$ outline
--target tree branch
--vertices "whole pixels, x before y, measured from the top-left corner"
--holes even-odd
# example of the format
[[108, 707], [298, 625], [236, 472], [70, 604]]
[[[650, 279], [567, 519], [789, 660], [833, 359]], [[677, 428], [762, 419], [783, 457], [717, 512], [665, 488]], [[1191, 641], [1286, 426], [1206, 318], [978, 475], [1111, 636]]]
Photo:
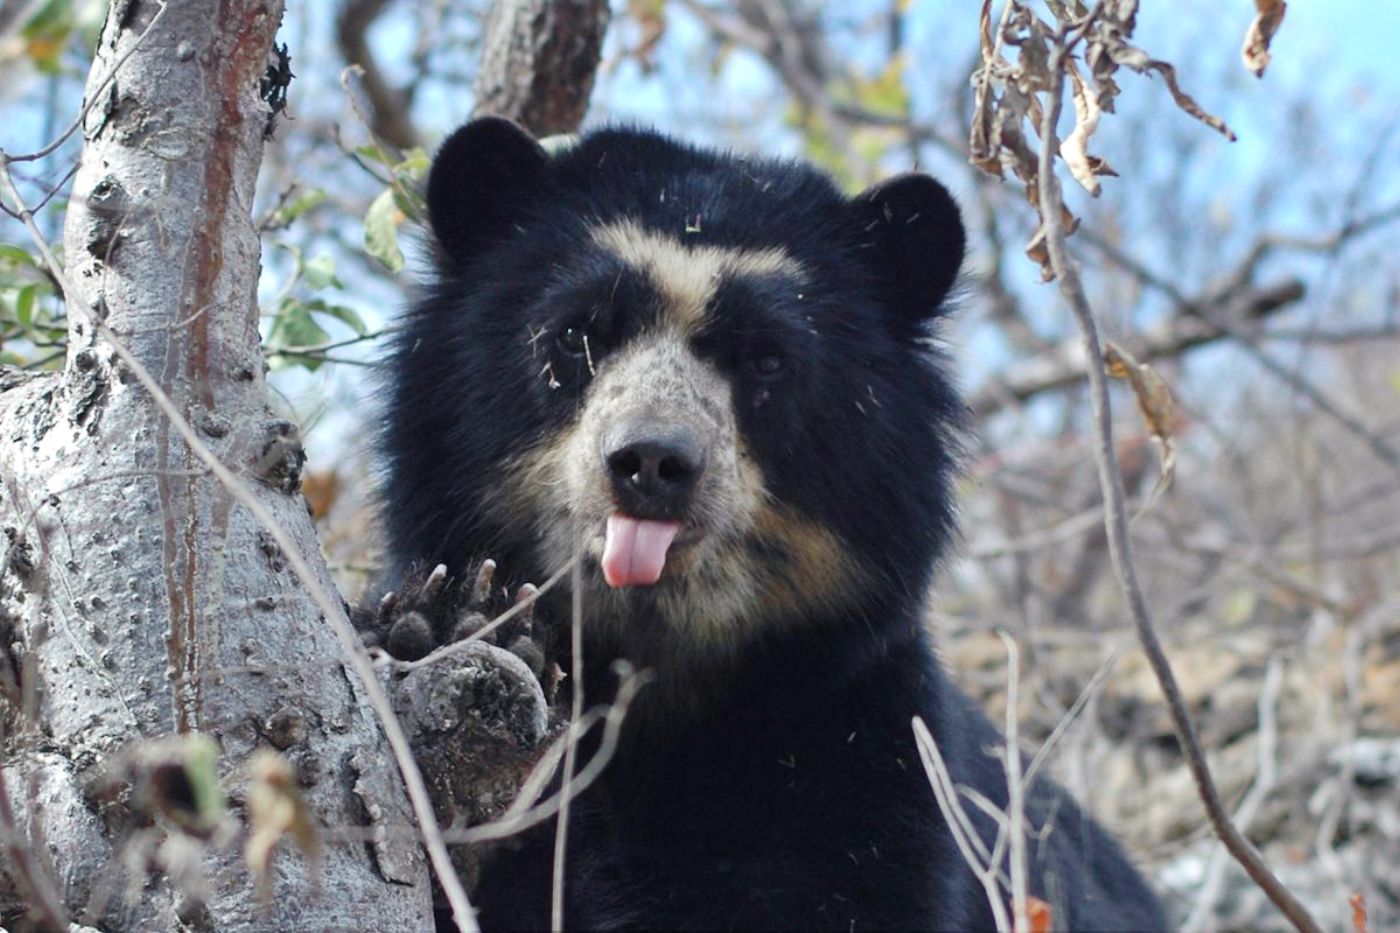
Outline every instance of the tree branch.
[[[1253, 341], [1252, 334], [1210, 302], [1194, 300], [1185, 295], [1172, 282], [1148, 269], [1145, 265], [1100, 238], [1085, 233], [1084, 239], [1144, 284], [1160, 292], [1174, 302], [1183, 314], [1196, 316], [1208, 325], [1236, 342], [1265, 369], [1296, 392], [1310, 400], [1313, 404], [1365, 444], [1375, 456], [1400, 473], [1400, 452], [1365, 426], [1300, 374], [1276, 360]], [[1313, 240], [1288, 240], [1278, 237], [1261, 237], [1260, 244], [1292, 243], [1291, 248], [1328, 252], [1338, 249], [1350, 237], [1375, 229], [1400, 217], [1400, 205], [1348, 224], [1330, 236]], [[1273, 246], [1257, 244], [1215, 293], [1231, 299], [1245, 291], [1256, 264]]]
[[1104, 520], [1112, 562], [1141, 643], [1163, 693], [1179, 743], [1215, 833], [1248, 874], [1299, 930], [1320, 933], [1320, 929], [1304, 906], [1277, 880], [1253, 845], [1235, 827], [1216, 786], [1174, 674], [1154, 628], [1137, 575], [1128, 528], [1124, 482], [1115, 451], [1106, 369], [1096, 320], [1067, 247], [1062, 194], [1053, 166], [1058, 147], [1056, 129], [1062, 109], [1067, 65], [1073, 44], [1063, 30], [1053, 45], [1047, 69], [1051, 80], [1039, 129], [1041, 141], [1038, 154], [1038, 198], [1049, 259], [1064, 298], [1079, 325], [1088, 372], [1093, 413], [1096, 458], [1104, 507]]
[[481, 65], [474, 87], [476, 98], [475, 115], [493, 114], [513, 119], [538, 137], [576, 131], [584, 116], [601, 56], [602, 42], [610, 17], [607, 0], [497, 0], [487, 20]]
[[[1177, 356], [1193, 348], [1233, 335], [1222, 321], [1257, 322], [1300, 300], [1306, 294], [1304, 285], [1300, 279], [1289, 279], [1272, 285], [1250, 289], [1230, 295], [1208, 315], [1177, 314], [1125, 343], [1137, 359], [1144, 362]], [[1044, 392], [1081, 383], [1087, 372], [1082, 339], [1065, 341], [1014, 365], [973, 396], [969, 403], [975, 414], [984, 417]]]
[[389, 0], [346, 0], [336, 20], [337, 41], [347, 65], [359, 65], [362, 72], [361, 85], [371, 105], [370, 129], [375, 137], [400, 150], [409, 149], [419, 142], [419, 134], [409, 112], [412, 95], [409, 90], [392, 87], [378, 65], [367, 39], [368, 30], [388, 5]]

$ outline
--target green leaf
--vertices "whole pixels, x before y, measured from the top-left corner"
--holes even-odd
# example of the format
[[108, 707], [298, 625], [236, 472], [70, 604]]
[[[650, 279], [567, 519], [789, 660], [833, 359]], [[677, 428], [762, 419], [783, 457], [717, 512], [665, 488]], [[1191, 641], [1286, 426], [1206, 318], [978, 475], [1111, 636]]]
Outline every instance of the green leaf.
[[[313, 347], [329, 342], [330, 336], [315, 320], [312, 314], [316, 302], [304, 302], [294, 298], [284, 298], [275, 316], [275, 321], [267, 343], [273, 351]], [[292, 358], [289, 365], [299, 365], [314, 371], [324, 361], [313, 358]]]
[[47, 0], [34, 11], [20, 31], [26, 39], [62, 30], [64, 26], [72, 17], [72, 0]]
[[352, 309], [344, 305], [332, 304], [320, 301], [311, 302], [313, 309], [321, 313], [327, 314], [351, 328], [357, 336], [363, 336], [369, 331], [362, 318]]
[[405, 188], [394, 187], [393, 191], [395, 205], [406, 219], [411, 219], [415, 221], [424, 221], [427, 216], [426, 200], [423, 195], [421, 187], [416, 184], [411, 187]]
[[368, 144], [357, 147], [354, 152], [361, 157], [375, 163], [393, 169], [393, 163], [387, 151], [376, 144]]
[[910, 104], [908, 90], [904, 82], [904, 57], [900, 55], [893, 58], [881, 73], [871, 78], [858, 77], [853, 81], [855, 101], [865, 109], [892, 117], [899, 117], [907, 113]]
[[1254, 590], [1246, 588], [1234, 591], [1225, 600], [1220, 610], [1220, 620], [1223, 626], [1234, 628], [1240, 627], [1251, 620], [1254, 616], [1258, 601], [1258, 595]]
[[25, 286], [18, 290], [15, 301], [15, 309], [16, 319], [21, 328], [26, 332], [30, 331], [33, 325], [33, 317], [35, 306], [35, 300], [38, 289], [37, 283]]
[[364, 243], [366, 251], [393, 272], [397, 273], [404, 268], [404, 258], [397, 241], [397, 229], [406, 216], [396, 203], [393, 188], [384, 190], [373, 202], [366, 213]]
[[425, 150], [421, 147], [414, 147], [403, 154], [403, 158], [394, 168], [395, 172], [409, 180], [417, 180], [427, 171], [431, 164], [431, 159]]
[[326, 201], [328, 196], [324, 190], [319, 188], [310, 188], [300, 192], [279, 207], [274, 213], [271, 221], [274, 226], [286, 226], [309, 211]]
[[279, 321], [281, 342], [284, 347], [295, 348], [314, 347], [329, 342], [330, 336], [312, 317], [313, 303], [297, 301], [293, 299], [288, 301], [284, 316]]
[[340, 289], [344, 287], [335, 275], [335, 262], [334, 257], [327, 253], [322, 253], [304, 263], [303, 270], [304, 280], [311, 289], [318, 290], [328, 287]]
[[185, 773], [192, 791], [200, 824], [209, 827], [217, 826], [223, 817], [225, 809], [225, 800], [218, 769], [219, 748], [213, 739], [204, 734], [194, 733], [184, 738], [184, 755]]
[[34, 257], [26, 250], [16, 245], [7, 243], [0, 243], [0, 259], [18, 266], [38, 267]]
[[38, 70], [47, 74], [57, 74], [61, 69], [61, 57], [71, 35], [75, 22], [72, 0], [47, 0], [25, 23], [20, 32], [25, 53]]

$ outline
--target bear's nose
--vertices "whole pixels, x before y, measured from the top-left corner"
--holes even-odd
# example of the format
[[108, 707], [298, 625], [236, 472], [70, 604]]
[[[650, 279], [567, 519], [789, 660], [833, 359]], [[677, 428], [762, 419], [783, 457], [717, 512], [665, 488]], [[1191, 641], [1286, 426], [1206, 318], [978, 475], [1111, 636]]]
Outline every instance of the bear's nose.
[[705, 451], [694, 431], [678, 425], [626, 425], [609, 433], [604, 452], [604, 461], [619, 507], [632, 517], [660, 520], [674, 520], [682, 517], [705, 466]]

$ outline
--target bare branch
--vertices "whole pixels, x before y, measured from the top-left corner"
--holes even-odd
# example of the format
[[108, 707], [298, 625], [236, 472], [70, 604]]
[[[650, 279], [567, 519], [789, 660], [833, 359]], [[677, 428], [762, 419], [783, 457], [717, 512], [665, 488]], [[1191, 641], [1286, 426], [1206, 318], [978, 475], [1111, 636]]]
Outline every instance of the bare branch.
[[[1257, 758], [1258, 764], [1255, 781], [1236, 811], [1235, 821], [1242, 831], [1248, 828], [1259, 808], [1272, 790], [1277, 778], [1277, 712], [1278, 698], [1282, 683], [1282, 664], [1276, 655], [1269, 660], [1257, 705], [1260, 723]], [[1226, 865], [1225, 851], [1217, 848], [1212, 854], [1200, 895], [1183, 925], [1183, 931], [1194, 931], [1203, 928], [1218, 899]]]
[[600, 59], [603, 39], [610, 18], [607, 0], [499, 0], [493, 6], [486, 25], [481, 66], [475, 83], [476, 115], [492, 114], [511, 118], [539, 137], [575, 131], [584, 116]]
[[1001, 831], [1009, 838], [1013, 925], [1017, 933], [1029, 933], [1027, 856], [1025, 828], [1025, 798], [1028, 787], [1023, 775], [1019, 742], [1019, 700], [1020, 660], [1019, 649], [1014, 639], [1005, 632], [998, 632], [1007, 652], [1007, 707], [1005, 717], [1005, 748], [1003, 761], [1008, 790], [1006, 821]]
[[[1302, 299], [1305, 293], [1304, 284], [1298, 279], [1289, 279], [1269, 286], [1262, 286], [1226, 296], [1209, 314], [1176, 314], [1138, 336], [1124, 340], [1138, 359], [1145, 361], [1174, 357], [1194, 348], [1233, 335], [1224, 321], [1257, 322]], [[1069, 340], [1014, 365], [971, 398], [969, 406], [981, 417], [1005, 408], [1009, 403], [1022, 402], [1044, 392], [1079, 384], [1087, 373], [1082, 341]], [[1192, 307], [1198, 308], [1203, 306], [1192, 301]]]
[[913, 717], [912, 724], [920, 757], [944, 820], [962, 857], [984, 888], [997, 930], [1001, 933], [1012, 930], [1011, 920], [1007, 916], [997, 867], [999, 862], [988, 852], [959, 799], [958, 792], [935, 740], [920, 717]]
[[1321, 931], [1304, 906], [1273, 875], [1253, 845], [1233, 825], [1209, 770], [1201, 745], [1173, 672], [1153, 625], [1138, 578], [1128, 528], [1125, 487], [1114, 444], [1107, 378], [1097, 321], [1089, 304], [1077, 268], [1068, 254], [1062, 209], [1063, 197], [1054, 168], [1056, 128], [1063, 104], [1065, 77], [1071, 46], [1062, 33], [1051, 52], [1048, 67], [1051, 83], [1047, 95], [1041, 125], [1037, 191], [1048, 257], [1063, 296], [1079, 324], [1087, 362], [1095, 432], [1095, 452], [1104, 507], [1104, 520], [1112, 561], [1140, 641], [1164, 695], [1178, 740], [1215, 833], [1245, 870], [1300, 931]]
[[[1195, 301], [1187, 297], [1172, 283], [1105, 241], [1084, 234], [1084, 239], [1117, 264], [1130, 272], [1142, 282], [1169, 297], [1183, 313], [1199, 317], [1205, 324], [1235, 341], [1266, 370], [1301, 395], [1359, 439], [1381, 460], [1400, 473], [1400, 452], [1343, 410], [1341, 406], [1297, 372], [1281, 363], [1255, 344], [1250, 332], [1210, 303]], [[1239, 294], [1246, 284], [1254, 266], [1279, 239], [1265, 237], [1237, 268], [1218, 293], [1227, 296]], [[1329, 251], [1337, 248], [1349, 237], [1400, 217], [1400, 210], [1387, 210], [1346, 227], [1352, 231], [1344, 236], [1342, 231], [1318, 241], [1304, 241], [1320, 251]]]
[[[575, 724], [581, 720], [583, 713], [583, 697], [582, 602], [583, 582], [581, 553], [575, 553], [573, 564], [570, 646], [572, 693], [570, 720]], [[552, 867], [551, 928], [556, 933], [564, 930], [563, 912], [566, 845], [571, 797], [564, 795], [560, 800]], [[564, 752], [562, 786], [567, 789], [574, 781], [577, 743], [569, 743]]]
[[834, 69], [829, 51], [812, 15], [792, 0], [766, 0], [737, 4], [733, 13], [696, 0], [682, 0], [682, 5], [716, 36], [725, 41], [750, 50], [765, 60], [786, 86], [806, 115], [814, 115], [817, 126], [826, 133], [832, 145], [849, 161], [857, 157], [847, 131], [852, 121], [909, 128], [907, 116], [889, 117], [877, 116], [858, 106], [837, 104], [830, 92]]
[[56, 150], [75, 132], [81, 127], [91, 107], [103, 98], [103, 93], [115, 77], [117, 72], [141, 47], [144, 41], [156, 28], [169, 5], [167, 2], [161, 2], [157, 11], [145, 28], [125, 52], [119, 57], [85, 100], [77, 116], [69, 126], [45, 147], [33, 153], [5, 157], [4, 162], [11, 163], [33, 161], [42, 159]]
[[369, 125], [374, 136], [401, 150], [413, 147], [419, 141], [419, 133], [410, 116], [411, 91], [392, 87], [380, 69], [368, 42], [367, 35], [370, 28], [388, 5], [389, 0], [346, 0], [336, 19], [337, 40], [347, 65], [359, 65], [362, 75], [362, 86], [372, 108]]

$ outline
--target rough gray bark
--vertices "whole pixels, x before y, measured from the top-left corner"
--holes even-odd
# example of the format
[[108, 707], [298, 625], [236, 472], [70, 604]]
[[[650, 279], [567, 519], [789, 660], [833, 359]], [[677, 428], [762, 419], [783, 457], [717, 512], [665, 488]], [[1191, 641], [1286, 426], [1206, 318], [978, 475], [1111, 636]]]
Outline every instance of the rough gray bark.
[[[526, 664], [509, 651], [484, 642], [472, 642], [450, 656], [423, 667], [415, 667], [390, 685], [395, 708], [412, 746], [434, 804], [434, 810], [447, 835], [500, 818], [512, 802], [538, 755], [549, 728], [548, 707], [539, 683]], [[477, 873], [476, 853], [470, 846], [458, 845], [449, 850], [460, 877], [473, 883]]]
[[[394, 761], [335, 637], [263, 528], [211, 477], [83, 314], [72, 312], [67, 365], [58, 375], [0, 380], [0, 524], [6, 556], [0, 569], [0, 622], [13, 657], [26, 659], [21, 682], [31, 701], [3, 777], [18, 821], [73, 918], [109, 929], [173, 929], [183, 914], [219, 929], [423, 929], [431, 926], [428, 877]], [[132, 0], [112, 4], [87, 89], [97, 99], [84, 121], [85, 144], [64, 231], [67, 272], [80, 303], [109, 328], [153, 375], [220, 458], [242, 476], [332, 590], [297, 483], [302, 457], [293, 426], [277, 420], [267, 406], [256, 297], [260, 245], [250, 215], [269, 107], [258, 95], [282, 8], [270, 0], [183, 0], [167, 4], [154, 30], [142, 37], [160, 6]], [[239, 834], [208, 847], [199, 861], [208, 879], [206, 903], [195, 905], [187, 886], [161, 878], [143, 888], [121, 867], [134, 839], [124, 797], [104, 798], [96, 791], [105, 772], [146, 740], [195, 731], [214, 737]], [[241, 855], [244, 780], [249, 754], [271, 744], [292, 762], [323, 841], [318, 897], [305, 859], [285, 843], [275, 860], [273, 897], [263, 906]], [[139, 43], [108, 86], [100, 82]]]
[[576, 131], [585, 113], [599, 63], [603, 38], [609, 21], [608, 0], [499, 0], [492, 8], [486, 26], [481, 67], [475, 83], [476, 115], [492, 114], [513, 119], [539, 137]]

